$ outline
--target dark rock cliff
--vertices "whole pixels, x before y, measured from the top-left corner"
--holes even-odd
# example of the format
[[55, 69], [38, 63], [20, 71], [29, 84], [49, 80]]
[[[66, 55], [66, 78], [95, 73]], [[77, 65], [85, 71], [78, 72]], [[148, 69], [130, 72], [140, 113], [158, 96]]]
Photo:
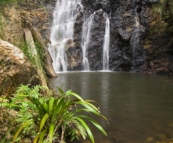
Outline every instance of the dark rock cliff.
[[[146, 55], [146, 50], [143, 48], [148, 30], [149, 25], [148, 20], [150, 17], [149, 12], [151, 3], [156, 1], [142, 0], [140, 1], [130, 0], [86, 0], [82, 2], [84, 9], [78, 16], [75, 25], [75, 29], [74, 38], [75, 46], [69, 48], [70, 56], [68, 56], [69, 66], [69, 70], [82, 70], [82, 51], [81, 46], [82, 28], [82, 24], [84, 21], [84, 16], [86, 15], [88, 16], [96, 11], [94, 18], [93, 24], [91, 30], [91, 39], [89, 44], [88, 53], [88, 58], [91, 70], [101, 70], [102, 68], [103, 46], [105, 30], [105, 22], [104, 13], [107, 13], [109, 15], [110, 23], [110, 39], [109, 58], [110, 56], [109, 63], [109, 69], [115, 71], [143, 71], [147, 68], [145, 67]], [[103, 11], [96, 12], [101, 9]]]

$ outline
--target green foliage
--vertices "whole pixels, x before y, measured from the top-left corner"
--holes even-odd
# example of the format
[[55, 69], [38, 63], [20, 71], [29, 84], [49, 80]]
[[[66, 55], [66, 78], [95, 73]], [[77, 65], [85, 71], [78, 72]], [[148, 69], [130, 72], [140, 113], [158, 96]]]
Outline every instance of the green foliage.
[[[20, 48], [27, 57], [31, 63], [34, 63], [32, 64], [36, 65], [36, 60], [35, 62], [36, 58], [35, 60], [35, 55], [33, 55], [28, 51], [29, 43], [23, 42], [21, 42], [19, 46]], [[37, 64], [39, 61], [39, 66], [40, 68], [43, 67], [43, 64], [45, 60], [45, 53], [44, 52], [38, 43], [35, 43], [36, 48], [39, 58], [38, 56]]]
[[93, 143], [94, 143], [94, 138], [90, 129], [87, 123], [88, 122], [92, 123], [99, 130], [105, 135], [107, 135], [103, 128], [94, 120], [83, 113], [89, 113], [106, 119], [100, 112], [97, 107], [93, 105], [91, 100], [85, 100], [75, 93], [69, 90], [70, 91], [65, 92], [58, 87], [59, 93], [60, 94], [56, 97], [53, 96], [53, 92], [47, 88], [40, 86], [36, 86], [32, 89], [27, 86], [22, 85], [18, 89], [16, 93], [12, 99], [10, 103], [2, 105], [19, 112], [17, 113], [17, 121], [20, 125], [15, 134], [12, 142], [14, 143], [15, 141], [28, 136], [32, 137], [34, 143], [50, 143], [57, 142], [64, 143], [67, 137], [70, 138], [71, 141], [75, 139], [79, 139], [79, 137], [83, 137], [84, 139], [88, 136]]
[[0, 6], [6, 5], [11, 3], [15, 3], [20, 1], [22, 0], [0, 0]]
[[29, 53], [28, 48], [29, 44], [28, 44], [25, 42], [21, 42], [19, 46], [19, 47], [23, 52], [29, 60], [31, 63], [35, 64], [34, 57], [34, 56]]
[[167, 24], [167, 29], [169, 33], [173, 36], [173, 23], [172, 25], [173, 21], [173, 1], [171, 0], [160, 0], [160, 2], [155, 4], [154, 4], [152, 8], [154, 12], [156, 17], [166, 22]]
[[157, 3], [153, 5], [153, 11], [157, 14], [161, 16], [162, 16], [164, 7], [165, 5], [165, 1], [167, 0], [161, 0], [160, 3]]
[[40, 62], [40, 64], [43, 68], [43, 64], [45, 61], [45, 53], [39, 44], [40, 43], [35, 42], [37, 43], [35, 43], [37, 52], [39, 56]]
[[3, 40], [4, 34], [4, 29], [5, 23], [3, 19], [1, 13], [0, 16], [0, 38], [2, 38]]

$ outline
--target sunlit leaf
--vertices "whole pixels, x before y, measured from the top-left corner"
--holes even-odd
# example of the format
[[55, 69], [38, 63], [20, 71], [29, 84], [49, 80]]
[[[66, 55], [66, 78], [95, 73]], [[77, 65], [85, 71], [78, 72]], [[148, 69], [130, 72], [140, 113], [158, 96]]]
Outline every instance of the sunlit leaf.
[[52, 143], [53, 139], [54, 132], [55, 126], [54, 124], [51, 124], [49, 130], [49, 143]]
[[12, 143], [14, 143], [22, 130], [23, 129], [34, 121], [30, 120], [26, 122], [22, 124], [22, 125], [17, 131], [14, 136]]
[[55, 100], [55, 98], [51, 97], [49, 101], [49, 115], [51, 113], [53, 109], [53, 105]]
[[46, 113], [42, 119], [40, 125], [39, 131], [40, 133], [42, 129], [45, 124], [45, 123], [47, 120], [49, 116], [50, 115]]
[[46, 133], [46, 129], [45, 129], [40, 133], [39, 138], [39, 143], [43, 143], [43, 140]]

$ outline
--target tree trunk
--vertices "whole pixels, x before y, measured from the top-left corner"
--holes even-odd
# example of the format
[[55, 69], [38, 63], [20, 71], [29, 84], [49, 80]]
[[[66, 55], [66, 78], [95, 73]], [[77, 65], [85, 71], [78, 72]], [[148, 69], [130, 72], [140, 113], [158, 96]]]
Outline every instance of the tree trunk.
[[35, 62], [36, 66], [37, 73], [40, 78], [42, 85], [42, 86], [46, 86], [47, 88], [47, 83], [46, 78], [44, 74], [44, 71], [41, 64], [40, 57], [39, 59], [38, 55], [34, 41], [30, 30], [26, 28], [25, 30], [24, 28], [25, 39], [27, 43], [29, 55], [34, 59], [34, 64]]
[[46, 57], [45, 61], [44, 65], [43, 65], [45, 69], [47, 74], [52, 77], [57, 77], [57, 75], [52, 65], [52, 59], [50, 55], [43, 39], [41, 35], [37, 29], [32, 26], [29, 22], [25, 23], [27, 24], [27, 26], [31, 31], [33, 36], [40, 46], [41, 47], [45, 54], [45, 59]]

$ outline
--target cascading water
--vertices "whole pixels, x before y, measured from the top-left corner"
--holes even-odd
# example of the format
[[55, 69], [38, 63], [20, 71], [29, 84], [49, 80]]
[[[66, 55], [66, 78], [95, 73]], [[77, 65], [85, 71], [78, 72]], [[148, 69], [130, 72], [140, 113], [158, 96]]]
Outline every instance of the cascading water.
[[51, 29], [51, 34], [50, 36], [51, 44], [49, 47], [49, 51], [53, 60], [53, 66], [56, 72], [65, 71], [67, 71], [67, 62], [66, 51], [67, 43], [73, 41], [74, 28], [74, 24], [77, 16], [83, 6], [81, 4], [81, 0], [58, 0], [56, 4], [56, 5], [53, 16], [53, 25]]
[[[120, 70], [131, 71], [129, 70], [139, 71], [144, 69], [145, 59], [145, 54], [148, 54], [143, 47], [145, 43], [145, 37], [147, 33], [147, 24], [149, 16], [148, 10], [148, 2], [144, 3], [140, 1], [131, 0], [124, 1], [102, 0], [95, 0], [91, 1], [85, 0], [57, 0], [56, 6], [53, 17], [53, 24], [50, 37], [51, 43], [49, 50], [53, 60], [53, 65], [56, 71], [57, 72], [71, 70], [69, 71], [85, 70], [83, 71], [98, 70], [102, 70], [106, 71], [108, 70], [117, 71], [115, 70], [122, 71]], [[144, 14], [145, 12], [146, 16], [140, 16]], [[146, 9], [142, 9], [145, 7], [146, 5]], [[97, 9], [103, 9], [101, 11]]]
[[95, 13], [93, 13], [93, 15], [92, 13], [88, 19], [85, 18], [82, 29], [82, 40], [81, 45], [83, 53], [83, 62], [82, 60], [83, 69], [84, 71], [88, 71], [90, 70], [88, 58], [88, 48], [90, 40], [91, 33], [92, 23], [93, 25], [93, 20]]
[[105, 19], [106, 19], [105, 34], [104, 38], [103, 53], [103, 70], [109, 70], [109, 52], [110, 38], [110, 21], [108, 16], [106, 15], [108, 14], [104, 14]]
[[[130, 42], [130, 44], [132, 48], [132, 62], [131, 60], [132, 65], [131, 69], [134, 70], [135, 67], [140, 63], [138, 57], [137, 59], [138, 53], [142, 53], [140, 45], [140, 39], [139, 41], [140, 31], [140, 27], [139, 16], [136, 12], [136, 16], [134, 17], [135, 23], [135, 29], [132, 34]], [[142, 54], [140, 57], [142, 58]]]

